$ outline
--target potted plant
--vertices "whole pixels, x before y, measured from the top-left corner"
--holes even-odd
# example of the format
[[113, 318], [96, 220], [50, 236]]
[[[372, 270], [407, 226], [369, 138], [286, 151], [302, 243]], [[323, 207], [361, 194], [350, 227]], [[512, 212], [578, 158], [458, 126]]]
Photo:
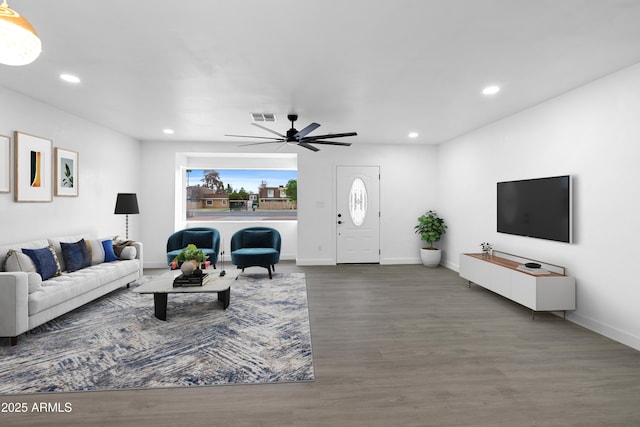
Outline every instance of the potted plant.
[[421, 239], [429, 244], [429, 246], [421, 249], [421, 259], [424, 265], [428, 267], [437, 267], [440, 263], [441, 257], [441, 253], [440, 249], [434, 247], [432, 243], [439, 241], [441, 237], [446, 231], [447, 227], [443, 219], [439, 217], [435, 211], [430, 210], [418, 218], [418, 225], [415, 226], [415, 233], [421, 235]]
[[203, 262], [209, 258], [202, 250], [197, 248], [195, 244], [189, 244], [184, 248], [183, 248], [179, 254], [175, 257], [174, 262], [181, 263], [183, 264], [180, 267], [181, 271], [186, 275], [190, 275], [197, 269], [198, 269]]

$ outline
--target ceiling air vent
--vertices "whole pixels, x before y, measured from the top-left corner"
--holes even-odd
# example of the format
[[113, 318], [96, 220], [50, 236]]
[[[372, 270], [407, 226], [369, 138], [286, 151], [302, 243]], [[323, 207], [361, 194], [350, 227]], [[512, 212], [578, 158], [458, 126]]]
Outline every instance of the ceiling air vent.
[[254, 122], [275, 122], [276, 118], [275, 114], [271, 113], [251, 113], [251, 117]]

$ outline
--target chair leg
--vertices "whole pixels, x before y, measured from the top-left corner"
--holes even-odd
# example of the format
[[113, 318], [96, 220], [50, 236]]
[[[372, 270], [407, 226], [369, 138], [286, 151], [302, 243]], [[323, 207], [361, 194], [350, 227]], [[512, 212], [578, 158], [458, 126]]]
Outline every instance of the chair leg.
[[269, 278], [272, 279], [272, 275], [271, 268], [268, 266], [266, 267], [269, 273]]
[[10, 337], [11, 345], [12, 346], [13, 346], [17, 345], [18, 341], [18, 337], [16, 336], [12, 337]]

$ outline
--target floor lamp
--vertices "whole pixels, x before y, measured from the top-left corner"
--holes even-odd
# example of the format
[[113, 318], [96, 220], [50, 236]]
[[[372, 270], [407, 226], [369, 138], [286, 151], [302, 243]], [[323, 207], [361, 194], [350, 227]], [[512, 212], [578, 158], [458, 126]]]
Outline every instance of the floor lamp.
[[128, 239], [128, 214], [139, 214], [139, 210], [138, 206], [137, 197], [135, 193], [118, 193], [116, 203], [114, 214], [126, 214], [126, 239]]

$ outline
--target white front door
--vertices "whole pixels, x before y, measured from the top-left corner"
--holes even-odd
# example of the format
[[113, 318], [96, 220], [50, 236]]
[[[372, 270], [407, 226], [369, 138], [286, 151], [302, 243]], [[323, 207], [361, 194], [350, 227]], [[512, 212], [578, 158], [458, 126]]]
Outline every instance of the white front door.
[[337, 166], [337, 204], [336, 220], [337, 238], [337, 263], [379, 263], [380, 259], [379, 227], [380, 215], [379, 189], [380, 183], [380, 166]]

